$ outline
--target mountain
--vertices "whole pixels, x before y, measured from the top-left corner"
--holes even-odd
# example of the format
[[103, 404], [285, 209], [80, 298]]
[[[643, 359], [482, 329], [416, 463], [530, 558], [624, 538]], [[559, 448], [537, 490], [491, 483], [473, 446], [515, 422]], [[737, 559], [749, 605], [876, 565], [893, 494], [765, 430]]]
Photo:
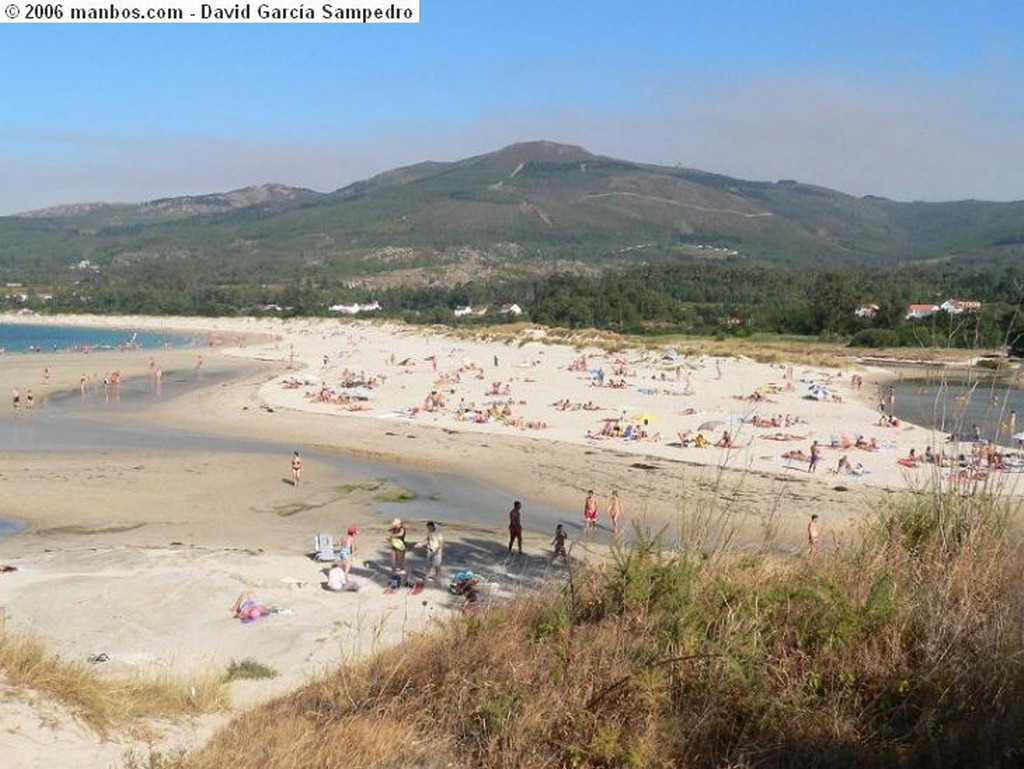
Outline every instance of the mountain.
[[136, 205], [91, 204], [53, 208], [0, 219], [0, 272], [7, 280], [38, 279], [86, 259], [98, 267], [171, 259], [201, 267], [222, 281], [281, 281], [312, 271], [355, 282], [454, 282], [485, 275], [507, 275], [559, 269], [592, 270], [609, 265], [694, 260], [781, 264], [800, 269], [946, 260], [958, 264], [1000, 264], [1024, 256], [1024, 202], [901, 203], [873, 196], [859, 197], [795, 181], [750, 182], [689, 168], [657, 166], [595, 155], [580, 147], [539, 141], [511, 145], [498, 151], [453, 162], [426, 162], [390, 171], [326, 194], [272, 184], [219, 194], [158, 200]]
[[321, 196], [315, 191], [275, 184], [265, 184], [218, 194], [159, 199], [139, 204], [122, 204], [94, 203], [63, 205], [19, 214], [19, 218], [73, 221], [86, 228], [115, 227], [128, 224], [146, 224], [190, 217], [225, 213], [240, 209], [258, 207], [267, 212], [278, 210]]

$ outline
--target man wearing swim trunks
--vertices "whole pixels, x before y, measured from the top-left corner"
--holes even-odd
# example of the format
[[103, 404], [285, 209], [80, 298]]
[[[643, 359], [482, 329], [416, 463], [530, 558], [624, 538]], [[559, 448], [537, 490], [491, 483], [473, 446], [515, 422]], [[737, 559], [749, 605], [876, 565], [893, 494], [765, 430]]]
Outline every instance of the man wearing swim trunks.
[[584, 508], [584, 522], [585, 530], [594, 530], [596, 527], [598, 502], [594, 490], [589, 490], [585, 499]]

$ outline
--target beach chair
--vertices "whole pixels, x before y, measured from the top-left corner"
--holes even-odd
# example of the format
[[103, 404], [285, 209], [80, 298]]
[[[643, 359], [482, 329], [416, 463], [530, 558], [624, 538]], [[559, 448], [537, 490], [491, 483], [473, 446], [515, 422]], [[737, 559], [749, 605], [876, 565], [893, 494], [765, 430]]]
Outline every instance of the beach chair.
[[314, 544], [315, 561], [333, 561], [337, 559], [337, 555], [333, 546], [333, 538], [331, 534], [327, 533], [320, 533], [315, 535]]

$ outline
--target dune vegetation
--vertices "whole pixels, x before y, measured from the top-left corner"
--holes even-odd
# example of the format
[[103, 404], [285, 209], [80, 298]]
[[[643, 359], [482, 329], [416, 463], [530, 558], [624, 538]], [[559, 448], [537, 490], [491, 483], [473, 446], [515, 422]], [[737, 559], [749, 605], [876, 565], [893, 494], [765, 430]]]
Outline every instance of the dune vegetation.
[[86, 664], [65, 660], [48, 650], [40, 640], [29, 636], [0, 630], [0, 670], [6, 683], [12, 686], [38, 691], [68, 706], [77, 717], [101, 734], [116, 728], [136, 726], [147, 719], [168, 719], [219, 711], [228, 707], [227, 689], [221, 679], [213, 675], [188, 680], [171, 675], [141, 675], [126, 677], [108, 677]]
[[1010, 520], [1015, 512], [1004, 497], [982, 493], [967, 496], [954, 489], [904, 499], [865, 523], [858, 539], [802, 557], [779, 558], [768, 544], [758, 553], [703, 546], [666, 547], [660, 537], [642, 537], [595, 568], [576, 563], [563, 583], [528, 597], [450, 619], [435, 631], [332, 674], [238, 717], [200, 751], [164, 764], [177, 769], [359, 767], [775, 767], [1017, 766], [1024, 756], [1024, 598], [1020, 589], [1022, 568]]

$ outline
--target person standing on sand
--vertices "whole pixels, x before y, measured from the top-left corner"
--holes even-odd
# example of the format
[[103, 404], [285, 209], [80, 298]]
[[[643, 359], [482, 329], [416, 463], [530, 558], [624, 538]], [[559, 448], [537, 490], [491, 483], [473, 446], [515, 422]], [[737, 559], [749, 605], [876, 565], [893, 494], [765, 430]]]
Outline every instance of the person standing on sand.
[[623, 514], [623, 506], [617, 490], [613, 490], [611, 494], [610, 502], [608, 510], [608, 514], [611, 520], [613, 534], [618, 534], [618, 524], [619, 520]]
[[359, 526], [350, 526], [347, 530], [346, 536], [343, 539], [339, 551], [339, 559], [344, 576], [343, 582], [347, 584], [349, 575], [356, 550], [355, 538], [359, 531]]
[[809, 550], [809, 554], [812, 556], [817, 555], [819, 548], [820, 535], [819, 518], [818, 514], [812, 514], [809, 522], [807, 526], [807, 530]]
[[416, 545], [425, 547], [426, 562], [425, 566], [424, 579], [433, 581], [439, 579], [443, 556], [444, 538], [442, 533], [438, 530], [437, 525], [433, 520], [426, 523], [427, 531], [426, 538]]
[[18, 410], [20, 406], [20, 401], [21, 397], [18, 389], [14, 388], [12, 392], [12, 403], [13, 409]]
[[509, 512], [509, 533], [508, 554], [511, 555], [513, 548], [513, 544], [518, 544], [518, 550], [521, 555], [523, 551], [522, 542], [522, 538], [521, 501], [515, 500]]
[[386, 537], [389, 545], [390, 565], [392, 575], [405, 573], [406, 550], [406, 531], [403, 520], [395, 518], [391, 523], [387, 531]]
[[815, 472], [818, 463], [820, 459], [820, 448], [817, 440], [812, 442], [810, 450], [810, 455], [808, 467], [808, 472]]
[[598, 501], [594, 491], [592, 489], [588, 491], [584, 504], [584, 532], [596, 529]]
[[297, 450], [295, 451], [291, 460], [291, 470], [293, 487], [297, 487], [300, 483], [302, 470], [302, 461]]

